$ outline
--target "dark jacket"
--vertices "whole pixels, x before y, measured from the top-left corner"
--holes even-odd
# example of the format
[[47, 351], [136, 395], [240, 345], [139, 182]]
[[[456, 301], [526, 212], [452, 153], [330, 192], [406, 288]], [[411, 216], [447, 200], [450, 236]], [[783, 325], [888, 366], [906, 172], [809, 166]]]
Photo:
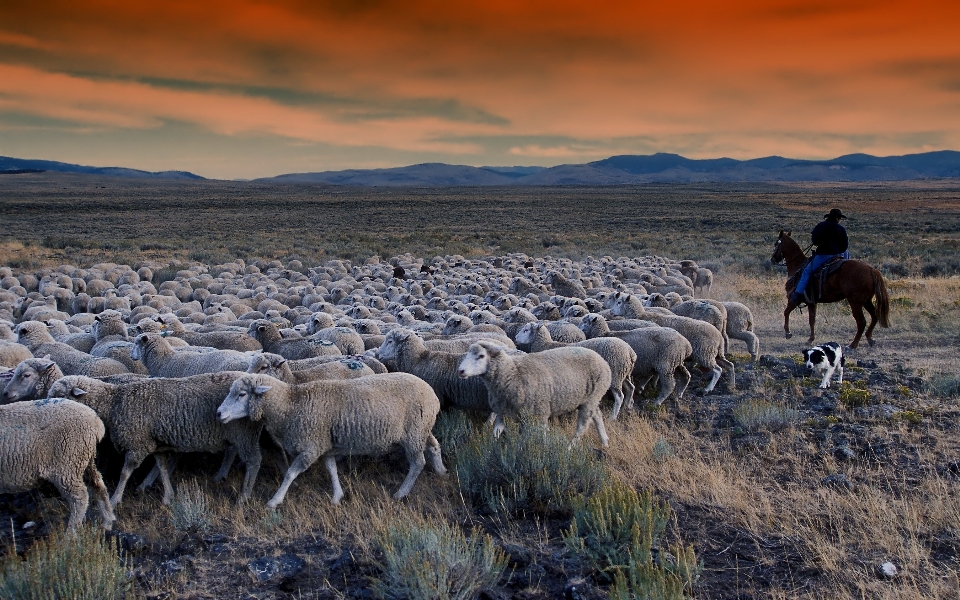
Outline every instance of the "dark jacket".
[[827, 219], [821, 222], [814, 228], [811, 234], [813, 244], [817, 246], [816, 254], [821, 255], [829, 255], [840, 254], [844, 252], [848, 249], [848, 241], [847, 234], [843, 226], [837, 221]]

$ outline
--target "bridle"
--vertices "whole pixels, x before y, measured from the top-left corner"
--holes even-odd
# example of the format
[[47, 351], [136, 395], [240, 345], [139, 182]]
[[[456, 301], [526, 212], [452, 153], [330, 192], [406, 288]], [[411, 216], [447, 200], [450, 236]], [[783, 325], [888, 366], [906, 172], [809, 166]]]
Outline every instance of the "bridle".
[[[781, 259], [773, 264], [783, 264], [796, 257], [795, 255], [788, 257], [782, 250], [782, 240], [778, 239], [775, 245], [775, 255], [778, 250], [781, 254]], [[812, 248], [814, 244], [810, 243], [805, 249], [801, 249], [800, 254], [805, 258], [808, 251]]]

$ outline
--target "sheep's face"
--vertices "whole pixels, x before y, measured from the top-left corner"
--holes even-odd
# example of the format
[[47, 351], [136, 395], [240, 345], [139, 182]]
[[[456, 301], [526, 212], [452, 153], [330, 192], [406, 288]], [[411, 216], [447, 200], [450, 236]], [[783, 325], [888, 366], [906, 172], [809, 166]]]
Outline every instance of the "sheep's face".
[[231, 387], [230, 391], [217, 410], [217, 417], [223, 423], [247, 417], [254, 421], [259, 421], [263, 418], [262, 404], [262, 395], [270, 390], [271, 386], [257, 385], [256, 376], [245, 376], [235, 381]]
[[516, 335], [515, 342], [522, 344], [528, 344], [533, 342], [537, 331], [537, 325], [534, 323], [527, 323], [520, 328]]
[[406, 336], [399, 332], [392, 332], [386, 336], [384, 341], [379, 348], [377, 352], [378, 359], [382, 361], [396, 361], [399, 351], [399, 346], [406, 340]]
[[460, 378], [465, 378], [485, 374], [489, 369], [492, 350], [480, 344], [472, 344], [458, 366], [458, 374]]
[[625, 313], [625, 309], [628, 303], [631, 296], [627, 295], [621, 294], [616, 300], [612, 306], [611, 311], [614, 315], [621, 316]]
[[70, 377], [64, 377], [55, 382], [46, 395], [51, 398], [66, 398], [83, 403], [84, 398], [89, 392]]

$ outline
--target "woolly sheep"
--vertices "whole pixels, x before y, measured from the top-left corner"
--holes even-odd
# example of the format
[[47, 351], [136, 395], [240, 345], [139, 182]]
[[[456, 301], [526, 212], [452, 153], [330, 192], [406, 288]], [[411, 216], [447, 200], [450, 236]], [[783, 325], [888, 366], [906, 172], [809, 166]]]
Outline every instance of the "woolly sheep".
[[758, 361], [760, 352], [760, 342], [753, 329], [754, 325], [754, 318], [749, 308], [740, 302], [730, 302], [722, 302], [727, 311], [727, 334], [729, 338], [741, 340], [746, 343], [752, 361]]
[[537, 421], [547, 425], [549, 417], [578, 410], [578, 423], [571, 444], [579, 440], [589, 423], [593, 422], [604, 448], [610, 444], [599, 408], [599, 402], [610, 386], [612, 377], [609, 366], [595, 351], [585, 348], [571, 347], [559, 348], [528, 355], [512, 356], [502, 347], [486, 340], [472, 344], [460, 364], [458, 372], [460, 377], [480, 376], [487, 386], [491, 409], [497, 414], [494, 425], [494, 435], [498, 437], [505, 430], [504, 415], [511, 415], [521, 421]]
[[728, 373], [728, 390], [735, 391], [735, 378], [734, 365], [723, 356], [723, 337], [715, 327], [705, 322], [677, 315], [668, 316], [651, 311], [645, 311], [632, 295], [627, 294], [621, 296], [614, 305], [613, 312], [620, 316], [632, 316], [652, 321], [661, 326], [669, 327], [676, 330], [690, 342], [693, 351], [692, 358], [697, 362], [701, 369], [712, 373], [711, 378], [702, 393], [708, 393], [713, 390], [725, 368]]
[[30, 358], [20, 363], [13, 372], [12, 377], [3, 391], [3, 396], [0, 403], [6, 404], [14, 402], [44, 398], [54, 382], [63, 377], [63, 373], [53, 360], [46, 358]]
[[72, 328], [64, 321], [56, 319], [45, 320], [49, 332], [56, 341], [69, 345], [85, 353], [90, 353], [96, 342], [95, 336], [91, 333], [81, 331], [77, 331], [76, 327]]
[[247, 373], [269, 375], [290, 384], [298, 384], [320, 379], [352, 379], [375, 374], [372, 369], [359, 360], [347, 357], [321, 364], [309, 369], [293, 371], [285, 358], [279, 355], [268, 353], [262, 353], [254, 356], [248, 369]]
[[[601, 337], [571, 344], [574, 346], [588, 348], [598, 353], [607, 363], [611, 371], [611, 379], [610, 392], [613, 399], [613, 408], [610, 417], [611, 421], [616, 419], [625, 398], [632, 399], [635, 389], [632, 378], [637, 355], [627, 342], [613, 337]], [[571, 345], [552, 340], [548, 330], [543, 323], [528, 323], [521, 328], [517, 335], [517, 344], [527, 344], [529, 352], [540, 352], [550, 349], [564, 347]]]
[[95, 316], [93, 328], [96, 343], [90, 351], [91, 356], [111, 358], [120, 362], [132, 373], [143, 374], [148, 374], [146, 367], [140, 362], [131, 358], [130, 352], [134, 344], [129, 341], [127, 334], [127, 326], [121, 314], [114, 310], [107, 310]]
[[69, 398], [90, 406], [106, 423], [114, 446], [126, 456], [119, 481], [110, 502], [114, 506], [119, 505], [131, 474], [150, 454], [155, 456], [164, 488], [163, 504], [169, 504], [173, 496], [165, 452], [216, 452], [228, 450], [223, 465], [215, 477], [217, 481], [225, 479], [234, 455], [239, 454], [247, 467], [240, 500], [249, 498], [260, 466], [261, 458], [259, 443], [261, 426], [246, 421], [224, 426], [217, 418], [216, 409], [232, 385], [244, 373], [227, 371], [180, 378], [151, 378], [124, 384], [111, 384], [81, 376], [65, 376], [52, 386], [48, 394]]
[[339, 348], [333, 343], [327, 340], [313, 340], [304, 338], [292, 339], [283, 339], [276, 325], [271, 321], [264, 319], [253, 321], [249, 326], [248, 333], [260, 343], [264, 352], [278, 354], [290, 360], [302, 359], [320, 356], [341, 355]]
[[669, 310], [675, 314], [692, 318], [712, 324], [721, 334], [724, 342], [723, 350], [725, 355], [728, 350], [729, 340], [727, 336], [727, 312], [725, 306], [719, 302], [714, 300], [689, 300], [670, 306]]
[[409, 493], [426, 462], [425, 452], [434, 470], [441, 475], [447, 473], [442, 463], [439, 444], [431, 431], [440, 408], [438, 397], [426, 382], [406, 373], [393, 373], [348, 380], [315, 381], [299, 385], [290, 385], [269, 376], [247, 374], [235, 381], [216, 413], [223, 423], [245, 418], [263, 425], [277, 443], [294, 457], [277, 492], [267, 503], [268, 508], [276, 508], [282, 501], [295, 478], [322, 457], [331, 478], [333, 490], [332, 503], [338, 505], [344, 494], [337, 475], [336, 460], [340, 456], [381, 455], [400, 444], [409, 463], [408, 475], [393, 498], [400, 499]]
[[231, 350], [216, 350], [205, 352], [196, 352], [187, 350], [175, 351], [161, 335], [148, 333], [136, 336], [130, 358], [141, 361], [146, 367], [152, 377], [180, 377], [220, 371], [244, 371], [249, 367], [250, 359], [249, 355]]
[[557, 271], [551, 271], [545, 279], [545, 283], [553, 287], [559, 295], [583, 299], [586, 299], [586, 291], [581, 283], [566, 277]]
[[94, 377], [99, 377], [130, 372], [123, 364], [115, 360], [107, 358], [94, 357], [65, 344], [55, 341], [48, 332], [45, 324], [37, 321], [22, 322], [18, 327], [18, 341], [29, 349], [35, 357], [40, 356], [47, 356], [56, 363], [65, 374], [79, 374]]
[[[584, 333], [590, 338], [603, 340], [603, 336], [619, 338], [628, 344], [637, 353], [632, 375], [637, 383], [636, 387], [642, 391], [650, 380], [656, 377], [660, 385], [660, 391], [653, 403], [660, 405], [675, 392], [678, 400], [682, 398], [690, 379], [690, 373], [683, 364], [691, 355], [693, 350], [689, 341], [674, 329], [656, 326], [624, 331], [611, 331], [603, 318], [598, 315], [587, 315], [581, 323]], [[633, 398], [630, 394], [627, 398], [627, 408], [633, 408]]]
[[311, 326], [315, 322], [311, 320], [307, 330], [309, 335], [308, 340], [326, 341], [334, 344], [340, 351], [343, 355], [360, 354], [366, 350], [363, 338], [353, 329], [346, 327], [316, 328]]
[[20, 363], [28, 359], [33, 358], [33, 355], [27, 347], [12, 341], [0, 340], [0, 366], [11, 368], [15, 368]]
[[262, 350], [262, 346], [257, 340], [243, 332], [227, 331], [194, 332], [186, 329], [178, 317], [172, 314], [162, 314], [153, 318], [161, 324], [163, 332], [167, 333], [172, 337], [183, 340], [190, 345], [211, 347], [223, 350], [233, 350], [241, 352]]
[[396, 329], [388, 333], [383, 344], [377, 352], [381, 360], [393, 363], [397, 370], [417, 376], [427, 382], [433, 389], [443, 406], [452, 405], [465, 410], [478, 411], [490, 414], [490, 405], [487, 389], [480, 379], [462, 379], [457, 372], [465, 351], [451, 352], [428, 348], [420, 337], [410, 329]]
[[14, 403], [0, 407], [0, 493], [13, 493], [33, 489], [42, 481], [48, 481], [56, 486], [70, 507], [68, 526], [71, 530], [83, 522], [89, 502], [88, 491], [84, 479], [85, 475], [94, 488], [94, 498], [99, 506], [103, 528], [109, 531], [115, 519], [103, 480], [95, 465], [96, 446], [105, 434], [104, 425], [93, 410], [81, 404], [61, 398]]

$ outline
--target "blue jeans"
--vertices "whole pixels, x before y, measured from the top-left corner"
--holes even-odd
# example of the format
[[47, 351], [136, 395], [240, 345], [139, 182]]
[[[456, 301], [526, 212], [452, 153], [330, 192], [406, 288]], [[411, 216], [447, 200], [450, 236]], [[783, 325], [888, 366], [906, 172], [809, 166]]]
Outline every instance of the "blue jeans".
[[838, 255], [820, 255], [818, 254], [813, 257], [803, 271], [795, 289], [796, 293], [803, 294], [813, 272]]

